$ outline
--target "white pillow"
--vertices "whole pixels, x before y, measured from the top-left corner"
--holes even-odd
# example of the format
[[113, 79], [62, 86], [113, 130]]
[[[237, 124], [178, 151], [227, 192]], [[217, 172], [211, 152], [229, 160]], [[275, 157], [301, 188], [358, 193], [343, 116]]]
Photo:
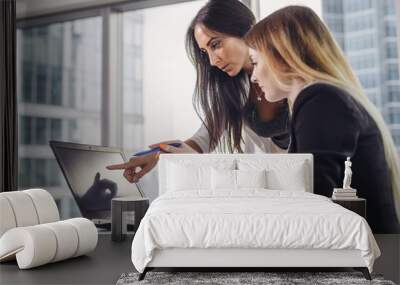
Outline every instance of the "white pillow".
[[238, 189], [243, 188], [267, 188], [267, 180], [266, 171], [267, 170], [264, 169], [260, 170], [236, 170], [236, 175], [237, 187]]
[[307, 184], [305, 172], [305, 162], [300, 163], [292, 164], [290, 168], [280, 169], [271, 169], [267, 170], [267, 182], [268, 180], [267, 187], [270, 189], [277, 190], [300, 191], [306, 191]]
[[169, 163], [167, 171], [168, 176], [167, 179], [167, 191], [181, 191], [197, 189], [210, 189], [211, 185], [211, 167], [191, 165], [187, 164]]
[[211, 188], [214, 190], [224, 189], [227, 190], [235, 190], [236, 188], [236, 170], [226, 169], [220, 169], [212, 168], [211, 173]]
[[267, 188], [273, 190], [307, 191], [309, 182], [307, 178], [309, 174], [308, 164], [304, 161], [296, 161], [292, 159], [287, 159], [284, 158], [280, 159], [237, 159], [239, 170], [255, 170], [266, 169]]
[[230, 170], [218, 169], [212, 168], [211, 172], [212, 190], [237, 190], [243, 188], [267, 188], [266, 173], [265, 169], [261, 170]]

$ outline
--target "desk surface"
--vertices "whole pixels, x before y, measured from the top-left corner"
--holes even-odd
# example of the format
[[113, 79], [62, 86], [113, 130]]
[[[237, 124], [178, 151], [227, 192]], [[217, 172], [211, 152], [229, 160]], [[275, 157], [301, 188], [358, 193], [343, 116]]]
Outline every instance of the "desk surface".
[[123, 242], [117, 243], [111, 241], [111, 234], [100, 234], [98, 244], [95, 250], [86, 256], [83, 256], [26, 270], [19, 270], [16, 261], [4, 263], [0, 264], [0, 285], [19, 284], [115, 284], [122, 273], [135, 271], [130, 258], [132, 236], [128, 238]]

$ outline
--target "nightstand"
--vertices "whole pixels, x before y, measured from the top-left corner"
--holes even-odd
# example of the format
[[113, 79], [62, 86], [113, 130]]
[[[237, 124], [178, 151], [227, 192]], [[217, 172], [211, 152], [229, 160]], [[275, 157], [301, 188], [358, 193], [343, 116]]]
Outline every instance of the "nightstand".
[[117, 242], [125, 240], [126, 236], [128, 233], [128, 225], [133, 226], [133, 230], [136, 232], [142, 219], [144, 216], [149, 206], [149, 198], [121, 197], [117, 198], [113, 198], [111, 204], [112, 221], [111, 228], [111, 233], [112, 240]]
[[345, 208], [350, 210], [356, 213], [364, 218], [366, 218], [366, 199], [360, 198], [358, 198], [350, 200], [332, 199], [331, 197], [331, 199], [333, 202], [338, 204]]

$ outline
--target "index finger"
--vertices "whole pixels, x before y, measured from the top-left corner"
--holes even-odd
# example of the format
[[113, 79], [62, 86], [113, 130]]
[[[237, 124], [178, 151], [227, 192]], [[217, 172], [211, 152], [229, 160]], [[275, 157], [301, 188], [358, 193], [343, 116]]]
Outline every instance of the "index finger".
[[124, 169], [128, 167], [128, 163], [123, 163], [121, 164], [115, 164], [107, 166], [105, 167], [109, 170], [113, 170]]

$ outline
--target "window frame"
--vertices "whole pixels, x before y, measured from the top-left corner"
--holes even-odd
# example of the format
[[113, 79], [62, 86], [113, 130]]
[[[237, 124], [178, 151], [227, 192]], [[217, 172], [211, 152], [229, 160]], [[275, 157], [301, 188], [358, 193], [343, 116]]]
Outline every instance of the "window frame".
[[106, 146], [123, 147], [123, 129], [122, 125], [123, 121], [122, 67], [122, 17], [122, 13], [131, 11], [195, 1], [196, 0], [144, 0], [132, 2], [114, 3], [92, 7], [60, 12], [49, 13], [44, 15], [24, 18], [18, 18], [16, 24], [17, 29], [41, 26], [94, 17], [100, 17], [102, 22], [102, 67], [101, 76], [102, 80], [101, 93], [100, 127], [101, 131], [101, 145]]

